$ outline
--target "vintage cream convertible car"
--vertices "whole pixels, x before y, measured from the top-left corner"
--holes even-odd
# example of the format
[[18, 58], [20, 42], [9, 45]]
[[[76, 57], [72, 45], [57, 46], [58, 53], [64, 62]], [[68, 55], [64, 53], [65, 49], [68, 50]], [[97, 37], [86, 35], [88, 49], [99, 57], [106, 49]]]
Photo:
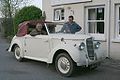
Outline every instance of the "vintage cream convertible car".
[[[65, 76], [71, 76], [76, 66], [92, 67], [95, 68], [99, 65], [98, 64], [102, 62], [105, 58], [105, 56], [101, 46], [101, 43], [90, 36], [77, 33], [76, 34], [72, 34], [63, 32], [60, 32], [62, 25], [60, 24], [50, 22], [46, 22], [41, 20], [37, 20], [35, 21], [27, 21], [20, 24], [19, 27], [17, 34], [14, 37], [11, 42], [11, 44], [8, 50], [10, 52], [14, 52], [15, 56], [15, 58], [19, 61], [23, 60], [23, 58], [46, 62], [46, 63], [50, 64], [54, 63], [57, 71], [62, 75]], [[31, 36], [30, 33], [35, 27], [37, 23], [43, 24], [41, 25], [43, 26], [42, 30], [46, 31], [47, 34], [44, 34]]]

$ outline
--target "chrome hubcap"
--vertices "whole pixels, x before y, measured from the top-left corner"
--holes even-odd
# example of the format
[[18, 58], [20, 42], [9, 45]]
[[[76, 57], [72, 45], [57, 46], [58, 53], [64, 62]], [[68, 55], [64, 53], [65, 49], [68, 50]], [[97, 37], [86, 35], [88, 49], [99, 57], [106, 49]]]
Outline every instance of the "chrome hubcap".
[[58, 68], [60, 71], [61, 72], [65, 74], [69, 72], [70, 68], [70, 63], [68, 59], [64, 57], [60, 57], [62, 58], [59, 58], [58, 63]]

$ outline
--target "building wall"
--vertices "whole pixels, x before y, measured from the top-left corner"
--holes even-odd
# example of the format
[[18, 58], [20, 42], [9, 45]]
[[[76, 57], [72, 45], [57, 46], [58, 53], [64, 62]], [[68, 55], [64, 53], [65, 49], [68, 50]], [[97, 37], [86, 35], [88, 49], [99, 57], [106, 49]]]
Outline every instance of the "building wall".
[[87, 2], [75, 4], [70, 4], [58, 6], [51, 6], [51, 1], [49, 0], [43, 0], [43, 9], [46, 13], [47, 17], [47, 20], [53, 21], [54, 15], [54, 9], [59, 8], [64, 8], [65, 10], [65, 20], [63, 21], [58, 21], [61, 22], [66, 22], [69, 15], [73, 15], [75, 17], [75, 21], [82, 27], [82, 29], [81, 33], [83, 34], [87, 34], [87, 28], [88, 30], [86, 23], [86, 9], [90, 7], [95, 7], [104, 6], [105, 10], [105, 31], [104, 35], [90, 35], [94, 37], [95, 37], [96, 40], [100, 40], [102, 44], [103, 49], [107, 57], [111, 57], [116, 59], [120, 59], [120, 55], [119, 51], [120, 53], [119, 47], [120, 49], [120, 39], [116, 39], [115, 36], [115, 28], [116, 30], [115, 21], [115, 5], [116, 5], [120, 4], [120, 0], [92, 0], [92, 2]]
[[52, 21], [53, 20], [52, 16], [53, 18], [52, 14], [53, 16], [53, 10], [51, 6], [51, 0], [42, 0], [42, 5], [43, 3], [42, 8], [42, 10], [45, 11], [46, 15], [46, 20], [48, 21]]
[[110, 30], [111, 34], [110, 33], [111, 37], [110, 48], [110, 55], [111, 57], [116, 59], [120, 59], [120, 38], [118, 37], [116, 37], [116, 26], [117, 28], [116, 23], [116, 6], [120, 5], [120, 0], [112, 0], [111, 3], [111, 32]]

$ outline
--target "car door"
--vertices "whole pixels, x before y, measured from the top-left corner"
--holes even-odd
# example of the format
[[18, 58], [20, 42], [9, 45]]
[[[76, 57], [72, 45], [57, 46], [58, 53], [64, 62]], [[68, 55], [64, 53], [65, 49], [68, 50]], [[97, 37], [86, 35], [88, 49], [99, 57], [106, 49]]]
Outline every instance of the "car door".
[[26, 51], [25, 56], [26, 56], [33, 59], [44, 61], [46, 61], [48, 54], [50, 50], [49, 43], [49, 36], [47, 35], [39, 35], [35, 36], [27, 35], [25, 38]]

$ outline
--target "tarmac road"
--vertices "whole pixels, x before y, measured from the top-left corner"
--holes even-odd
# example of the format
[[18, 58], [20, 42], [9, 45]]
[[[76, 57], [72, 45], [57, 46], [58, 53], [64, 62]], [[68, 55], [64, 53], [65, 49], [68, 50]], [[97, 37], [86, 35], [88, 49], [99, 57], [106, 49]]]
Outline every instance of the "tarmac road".
[[9, 53], [5, 50], [7, 49], [9, 45], [6, 41], [5, 39], [0, 38], [0, 80], [120, 80], [120, 63], [119, 61], [109, 60], [105, 60], [105, 61], [100, 67], [95, 70], [91, 71], [80, 70], [78, 69], [74, 75], [73, 77], [66, 78], [59, 75], [56, 71], [53, 66], [47, 67], [47, 64], [45, 63], [29, 60], [25, 60], [24, 62], [19, 62], [15, 59], [13, 54], [11, 53]]

